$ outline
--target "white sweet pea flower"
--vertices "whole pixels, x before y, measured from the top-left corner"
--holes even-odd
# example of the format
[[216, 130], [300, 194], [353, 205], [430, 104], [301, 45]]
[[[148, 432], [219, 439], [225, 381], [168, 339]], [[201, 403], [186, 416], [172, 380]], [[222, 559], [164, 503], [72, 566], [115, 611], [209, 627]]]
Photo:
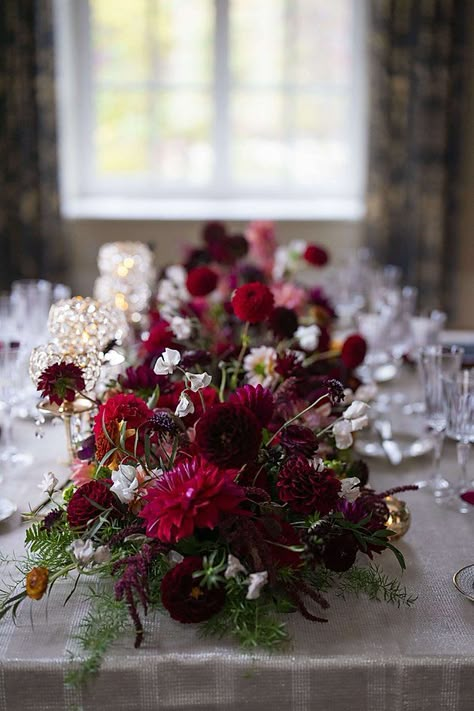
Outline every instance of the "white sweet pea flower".
[[260, 597], [261, 591], [263, 587], [267, 584], [268, 580], [268, 571], [261, 571], [263, 572], [251, 573], [247, 581], [248, 586], [248, 591], [246, 595], [246, 600], [254, 600]]
[[355, 393], [355, 398], [360, 401], [367, 403], [375, 399], [377, 395], [378, 391], [378, 386], [374, 383], [366, 383], [368, 384], [363, 384], [358, 387]]
[[307, 246], [307, 242], [303, 240], [294, 240], [290, 242], [288, 249], [292, 258], [297, 259], [302, 258], [306, 250]]
[[322, 458], [318, 456], [316, 456], [312, 458], [311, 463], [313, 467], [316, 472], [320, 472], [324, 470], [325, 468], [324, 462]]
[[84, 541], [81, 539], [76, 539], [71, 544], [69, 548], [77, 562], [81, 565], [86, 565], [91, 562], [94, 556], [94, 548], [91, 540]]
[[166, 270], [166, 275], [175, 285], [183, 287], [186, 282], [187, 274], [186, 269], [181, 265], [170, 265]]
[[108, 562], [111, 558], [111, 553], [110, 548], [106, 545], [101, 545], [95, 550], [93, 558], [95, 563], [100, 564]]
[[170, 565], [173, 568], [184, 560], [184, 557], [178, 552], [174, 550], [171, 550], [168, 554], [167, 558]]
[[346, 449], [350, 447], [353, 443], [351, 423], [346, 420], [336, 421], [333, 427], [333, 432], [335, 439], [336, 447], [339, 449]]
[[58, 480], [52, 472], [48, 472], [43, 474], [42, 482], [37, 486], [42, 492], [47, 494], [51, 496], [55, 489], [58, 483]]
[[188, 394], [184, 391], [180, 394], [180, 398], [174, 414], [179, 417], [184, 417], [190, 414], [194, 413], [195, 409], [194, 405]]
[[369, 422], [368, 416], [364, 415], [363, 416], [355, 418], [351, 420], [350, 421], [352, 432], [358, 431], [363, 429], [368, 426]]
[[136, 467], [129, 465], [120, 464], [117, 470], [112, 472], [112, 478], [113, 484], [110, 488], [111, 491], [115, 493], [121, 502], [127, 504], [131, 502], [135, 499], [139, 485]]
[[361, 417], [366, 415], [370, 407], [364, 402], [355, 399], [352, 403], [343, 414], [343, 417], [347, 420], [353, 420]]
[[351, 503], [355, 501], [359, 497], [360, 493], [360, 480], [356, 477], [349, 477], [342, 480], [341, 483], [341, 489], [339, 493], [339, 497], [344, 499]]
[[274, 257], [274, 264], [272, 272], [272, 276], [274, 281], [280, 281], [284, 277], [289, 260], [289, 255], [288, 250], [285, 246], [281, 246], [276, 249]]
[[[343, 392], [343, 397], [342, 404], [349, 406], [353, 401], [355, 397], [354, 392], [349, 388], [345, 388]], [[361, 399], [363, 398], [358, 398]]]
[[212, 378], [209, 374], [205, 372], [201, 374], [194, 374], [186, 371], [185, 375], [189, 383], [190, 387], [193, 392], [197, 392], [199, 390], [208, 386], [211, 382]]
[[157, 360], [155, 364], [154, 369], [155, 374], [159, 375], [163, 375], [172, 374], [177, 366], [181, 360], [181, 354], [177, 350], [166, 348], [164, 352]]
[[179, 316], [173, 316], [171, 319], [170, 325], [174, 335], [175, 335], [178, 340], [183, 340], [187, 339], [191, 336], [192, 330], [192, 324], [190, 319]]
[[315, 350], [318, 345], [321, 332], [320, 328], [315, 324], [307, 326], [299, 326], [295, 332], [295, 336], [301, 348], [308, 351]]
[[245, 568], [242, 564], [239, 559], [231, 554], [228, 555], [227, 567], [224, 573], [224, 577], [227, 579], [234, 578], [240, 573], [246, 574], [247, 572]]

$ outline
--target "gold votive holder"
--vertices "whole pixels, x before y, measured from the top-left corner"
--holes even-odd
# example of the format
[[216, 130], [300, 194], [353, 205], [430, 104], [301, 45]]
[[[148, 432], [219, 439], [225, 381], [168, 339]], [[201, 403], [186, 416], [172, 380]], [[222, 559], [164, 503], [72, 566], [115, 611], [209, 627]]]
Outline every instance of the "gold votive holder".
[[411, 514], [405, 502], [393, 496], [387, 496], [384, 500], [389, 512], [389, 516], [385, 524], [386, 528], [394, 532], [394, 534], [391, 538], [392, 541], [403, 537], [410, 528], [411, 520]]

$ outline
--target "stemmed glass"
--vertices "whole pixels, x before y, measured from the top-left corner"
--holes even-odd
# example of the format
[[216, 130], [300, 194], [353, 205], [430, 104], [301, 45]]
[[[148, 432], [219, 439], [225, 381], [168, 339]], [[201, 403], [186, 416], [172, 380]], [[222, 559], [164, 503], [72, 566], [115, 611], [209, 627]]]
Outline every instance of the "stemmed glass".
[[461, 470], [460, 480], [455, 488], [455, 494], [459, 512], [468, 513], [472, 512], [472, 507], [460, 497], [470, 488], [467, 475], [467, 469], [469, 458], [471, 441], [474, 441], [474, 374], [465, 370], [450, 377], [443, 378], [443, 392], [446, 399], [447, 409], [447, 433], [457, 440], [457, 457]]
[[13, 408], [21, 397], [24, 377], [24, 361], [27, 356], [25, 349], [17, 342], [1, 342], [0, 347], [0, 401], [3, 405], [3, 417], [2, 440], [0, 448], [0, 461], [15, 464], [29, 464], [32, 460], [31, 455], [19, 452], [13, 443], [12, 436]]
[[425, 420], [432, 432], [434, 449], [434, 465], [432, 474], [429, 480], [417, 482], [419, 488], [427, 488], [438, 500], [448, 494], [449, 482], [441, 475], [441, 458], [445, 432], [447, 424], [447, 406], [443, 391], [443, 378], [452, 376], [460, 371], [464, 350], [457, 346], [449, 346], [433, 345], [420, 349], [419, 356], [419, 368], [423, 389], [425, 405]]

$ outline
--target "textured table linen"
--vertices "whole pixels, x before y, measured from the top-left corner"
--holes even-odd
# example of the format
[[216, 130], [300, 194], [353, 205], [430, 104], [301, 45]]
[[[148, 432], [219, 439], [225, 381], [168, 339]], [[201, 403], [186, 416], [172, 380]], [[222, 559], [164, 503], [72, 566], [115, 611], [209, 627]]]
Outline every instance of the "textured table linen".
[[[201, 639], [195, 626], [181, 625], [160, 614], [151, 615], [146, 622], [146, 636], [141, 650], [133, 650], [133, 636], [125, 636], [110, 652], [98, 677], [79, 692], [64, 685], [64, 676], [69, 666], [69, 652], [79, 652], [74, 636], [88, 606], [79, 591], [66, 606], [62, 605], [71, 586], [58, 582], [48, 601], [24, 603], [15, 626], [9, 618], [0, 623], [0, 709], [46, 711], [61, 709], [107, 710], [154, 709], [229, 709], [346, 711], [474, 711], [474, 605], [458, 593], [451, 582], [454, 571], [474, 561], [474, 516], [464, 516], [436, 504], [431, 496], [421, 492], [405, 494], [413, 515], [412, 528], [399, 544], [409, 567], [403, 578], [408, 589], [420, 597], [411, 609], [349, 597], [345, 602], [330, 594], [329, 624], [310, 623], [297, 614], [286, 616], [292, 640], [289, 648], [274, 654], [260, 651], [245, 654], [232, 642]], [[48, 426], [44, 440], [34, 440], [32, 425], [20, 425], [24, 443], [29, 437], [30, 449], [35, 451], [36, 465], [23, 472], [5, 472], [0, 491], [16, 500], [22, 509], [38, 500], [35, 487], [44, 471], [66, 472], [56, 461], [64, 449], [62, 428]], [[396, 469], [383, 460], [371, 460], [372, 484], [379, 490], [398, 485], [412, 483], [430, 472], [430, 455], [404, 462]], [[0, 526], [0, 547], [3, 553], [22, 553], [24, 529], [17, 518]], [[443, 470], [454, 478], [457, 474], [454, 444], [447, 442]], [[378, 558], [386, 572], [397, 573], [397, 564], [389, 552]], [[406, 426], [415, 429], [421, 424], [414, 417]], [[404, 382], [406, 392], [412, 391], [410, 378]], [[34, 611], [32, 627], [30, 609]]]

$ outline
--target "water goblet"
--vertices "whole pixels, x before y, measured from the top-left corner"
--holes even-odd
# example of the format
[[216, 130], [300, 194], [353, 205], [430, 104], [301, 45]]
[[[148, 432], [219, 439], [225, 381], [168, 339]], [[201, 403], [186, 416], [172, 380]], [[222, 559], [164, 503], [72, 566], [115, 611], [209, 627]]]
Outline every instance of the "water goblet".
[[467, 474], [471, 443], [474, 439], [474, 374], [466, 369], [449, 377], [443, 377], [443, 392], [446, 399], [447, 409], [447, 433], [457, 441], [457, 457], [461, 472], [459, 482], [454, 488], [455, 499], [459, 513], [469, 513], [473, 510], [471, 505], [462, 499], [462, 495], [471, 488]]
[[2, 342], [0, 346], [0, 401], [3, 405], [3, 415], [2, 442], [0, 448], [0, 461], [7, 463], [19, 465], [26, 465], [31, 463], [32, 459], [31, 455], [21, 452], [14, 446], [12, 436], [13, 409], [22, 396], [24, 376], [23, 364], [28, 355], [28, 351], [17, 342]]

